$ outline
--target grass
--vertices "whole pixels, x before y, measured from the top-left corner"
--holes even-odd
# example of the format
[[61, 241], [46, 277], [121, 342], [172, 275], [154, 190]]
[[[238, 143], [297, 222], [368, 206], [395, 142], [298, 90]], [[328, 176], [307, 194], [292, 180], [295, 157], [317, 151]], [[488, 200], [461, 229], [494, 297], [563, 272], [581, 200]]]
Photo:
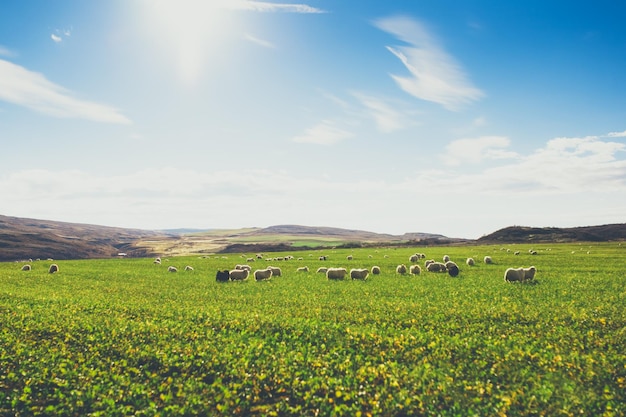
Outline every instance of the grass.
[[[626, 285], [624, 245], [611, 244], [535, 245], [538, 255], [530, 256], [526, 245], [492, 246], [334, 250], [290, 253], [305, 260], [272, 262], [284, 272], [269, 282], [215, 283], [215, 271], [246, 261], [238, 256], [169, 258], [160, 268], [149, 259], [59, 261], [60, 273], [48, 275], [46, 261], [34, 262], [32, 272], [20, 272], [20, 264], [0, 263], [0, 415], [282, 415], [626, 415]], [[394, 269], [416, 251], [438, 260], [446, 253], [460, 264], [460, 277], [422, 272], [421, 276], [396, 276]], [[329, 282], [320, 274], [294, 272], [298, 266], [308, 265], [313, 272], [320, 266], [371, 267], [377, 263], [384, 273], [362, 281]], [[502, 280], [505, 268], [532, 265], [538, 268], [536, 285], [507, 284]], [[479, 260], [485, 255], [492, 256], [495, 265], [464, 266], [469, 255]], [[180, 273], [166, 273], [167, 265], [178, 266]], [[318, 261], [319, 254], [329, 254], [330, 261]], [[195, 266], [194, 272], [182, 272], [186, 264]], [[252, 266], [263, 267], [267, 261], [258, 261]]]

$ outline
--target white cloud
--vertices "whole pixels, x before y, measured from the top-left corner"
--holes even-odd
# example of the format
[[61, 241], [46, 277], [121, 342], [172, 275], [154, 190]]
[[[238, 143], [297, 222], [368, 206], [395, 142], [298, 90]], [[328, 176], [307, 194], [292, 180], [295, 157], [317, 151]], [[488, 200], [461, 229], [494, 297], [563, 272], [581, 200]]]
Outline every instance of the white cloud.
[[62, 42], [64, 37], [70, 37], [71, 35], [71, 30], [69, 29], [64, 29], [62, 30], [58, 29], [53, 33], [51, 35], [51, 39], [56, 43], [58, 43]]
[[624, 132], [611, 132], [607, 134], [607, 137], [626, 137], [626, 131], [622, 131]]
[[384, 133], [388, 133], [405, 128], [409, 122], [403, 112], [396, 110], [389, 104], [382, 99], [358, 93], [353, 93], [353, 96], [357, 98], [366, 109], [366, 111], [370, 117], [374, 120], [379, 131]]
[[375, 24], [378, 28], [391, 34], [410, 46], [387, 47], [387, 49], [403, 63], [410, 73], [410, 77], [391, 75], [400, 88], [409, 94], [420, 99], [437, 103], [450, 110], [457, 110], [463, 105], [470, 103], [483, 97], [484, 93], [472, 85], [455, 59], [446, 52], [433, 38], [421, 22], [405, 17], [393, 17], [376, 21]]
[[266, 2], [249, 0], [232, 0], [224, 3], [227, 7], [242, 10], [248, 10], [262, 12], [278, 12], [301, 13], [307, 14], [314, 13], [325, 13], [323, 10], [303, 4], [291, 4]]
[[477, 138], [467, 138], [456, 140], [447, 145], [445, 154], [441, 157], [447, 165], [459, 165], [464, 162], [477, 164], [486, 159], [492, 160], [495, 159], [514, 159], [520, 157], [516, 153], [508, 151], [504, 148], [510, 147], [510, 141], [508, 138], [499, 136], [485, 136]]
[[293, 138], [292, 141], [300, 143], [309, 143], [323, 145], [331, 145], [340, 141], [351, 138], [354, 134], [338, 127], [331, 121], [326, 120], [311, 128], [306, 130], [304, 134]]
[[2, 45], [0, 45], [0, 56], [5, 56], [10, 57], [14, 55], [11, 50], [6, 47]]
[[267, 41], [268, 40], [261, 39], [250, 34], [246, 33], [244, 36], [245, 39], [251, 42], [266, 48], [275, 49], [276, 45], [271, 42]]
[[54, 33], [52, 34], [51, 35], [51, 39], [56, 43], [60, 43], [62, 40], [63, 39], [59, 36], [54, 34]]
[[34, 72], [5, 60], [0, 59], [0, 100], [23, 106], [42, 113], [57, 117], [85, 119], [100, 122], [126, 124], [131, 123], [129, 119], [123, 115], [116, 109], [109, 106], [76, 98], [69, 91], [45, 78], [42, 74]]

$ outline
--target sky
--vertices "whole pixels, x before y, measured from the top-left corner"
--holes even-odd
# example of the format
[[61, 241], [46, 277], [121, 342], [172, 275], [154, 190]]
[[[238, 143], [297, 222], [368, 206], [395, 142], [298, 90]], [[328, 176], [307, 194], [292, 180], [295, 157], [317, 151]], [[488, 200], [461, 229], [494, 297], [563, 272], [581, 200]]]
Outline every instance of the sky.
[[0, 215], [146, 229], [264, 227], [282, 224], [338, 227], [384, 233], [424, 232], [474, 239], [508, 226], [571, 227], [626, 222], [626, 6], [622, 1], [535, 0], [517, 1], [311, 0], [299, 2], [236, 0], [8, 0], [0, 2]]

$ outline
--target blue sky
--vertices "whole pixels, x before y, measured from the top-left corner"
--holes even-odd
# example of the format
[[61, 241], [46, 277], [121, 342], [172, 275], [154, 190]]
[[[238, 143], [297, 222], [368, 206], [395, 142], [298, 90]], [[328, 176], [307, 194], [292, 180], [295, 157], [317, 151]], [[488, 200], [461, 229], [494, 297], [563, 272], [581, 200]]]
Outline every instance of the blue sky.
[[0, 2], [0, 214], [134, 228], [230, 228], [292, 224], [353, 228], [385, 233], [428, 232], [472, 239], [510, 225], [566, 227], [626, 222], [626, 189], [626, 6], [617, 1], [343, 1], [315, 0], [299, 3], [240, 0], [112, 0], [107, 2], [18, 0]]

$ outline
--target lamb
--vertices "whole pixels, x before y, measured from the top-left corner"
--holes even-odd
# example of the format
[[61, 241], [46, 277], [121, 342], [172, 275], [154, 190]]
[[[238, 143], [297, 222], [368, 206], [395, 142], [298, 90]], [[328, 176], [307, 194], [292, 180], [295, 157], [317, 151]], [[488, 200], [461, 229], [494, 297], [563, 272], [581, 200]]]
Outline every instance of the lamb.
[[31, 271], [31, 265], [27, 264], [25, 265], [23, 265], [21, 269], [23, 271]]
[[57, 264], [51, 264], [49, 268], [49, 273], [54, 273], [59, 272], [59, 268]]
[[350, 276], [352, 280], [358, 279], [359, 280], [366, 280], [369, 274], [369, 273], [368, 269], [351, 269], [350, 272]]
[[396, 273], [399, 274], [405, 274], [407, 273], [407, 269], [406, 265], [402, 264], [401, 264], [396, 267]]
[[484, 263], [487, 264], [492, 264], [493, 262], [492, 258], [489, 256], [485, 256], [484, 259]]
[[438, 262], [432, 262], [431, 264], [430, 262], [426, 268], [428, 272], [446, 272], [446, 268], [445, 264]]
[[260, 270], [255, 270], [254, 272], [254, 276], [256, 281], [262, 281], [271, 279], [272, 275], [272, 270], [268, 268]]
[[450, 260], [450, 259], [449, 255], [444, 255], [443, 258], [443, 263], [449, 262]]
[[421, 273], [421, 268], [420, 266], [416, 264], [417, 265], [411, 265], [409, 269], [410, 274], [416, 275], [420, 275]]
[[430, 260], [426, 260], [424, 266], [425, 264], [425, 268], [428, 268], [429, 264], [434, 263], [436, 262], [432, 259], [428, 259]]
[[344, 268], [328, 268], [326, 275], [327, 279], [332, 280], [343, 280], [347, 274], [347, 270]]
[[317, 269], [317, 273], [322, 273], [326, 274], [326, 273], [328, 269], [327, 267], [320, 267]]
[[219, 282], [225, 282], [229, 281], [229, 272], [228, 270], [224, 270], [222, 271], [218, 270], [216, 274], [216, 281]]
[[380, 267], [378, 266], [372, 266], [371, 271], [371, 272], [373, 275], [377, 275], [381, 273]]
[[235, 281], [243, 281], [245, 280], [249, 277], [250, 271], [246, 269], [236, 269], [229, 271], [229, 276], [230, 280]]
[[301, 267], [297, 268], [297, 272], [307, 272], [308, 274], [309, 270], [308, 266], [303, 266], [305, 267]]
[[178, 271], [178, 269], [177, 268], [173, 266], [169, 266], [168, 268], [168, 272], [172, 272], [173, 273]]
[[458, 266], [455, 262], [449, 261], [445, 263], [445, 266], [447, 270], [449, 275], [452, 277], [454, 277], [458, 276], [459, 272], [459, 270]]
[[474, 259], [470, 257], [471, 258], [467, 258], [466, 263], [468, 266], [472, 266], [476, 264], [475, 263]]
[[534, 277], [536, 272], [536, 267], [532, 266], [528, 268], [509, 268], [505, 271], [504, 278], [505, 282], [520, 282], [529, 281], [535, 278]]
[[272, 276], [282, 276], [282, 273], [281, 268], [277, 267], [269, 266], [266, 268], [269, 269], [272, 271]]

